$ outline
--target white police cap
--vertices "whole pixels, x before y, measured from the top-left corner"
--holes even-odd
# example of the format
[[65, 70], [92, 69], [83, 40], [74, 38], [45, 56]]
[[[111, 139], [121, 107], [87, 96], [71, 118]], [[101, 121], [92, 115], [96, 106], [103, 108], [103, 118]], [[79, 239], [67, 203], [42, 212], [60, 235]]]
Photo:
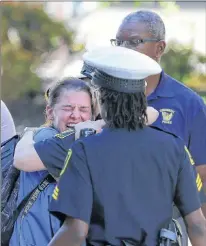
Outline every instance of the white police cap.
[[93, 76], [93, 83], [99, 86], [115, 90], [121, 92], [131, 93], [139, 91], [144, 91], [145, 87], [145, 78], [151, 75], [159, 74], [162, 70], [159, 64], [155, 61], [149, 57], [143, 54], [133, 50], [122, 47], [117, 47], [112, 46], [108, 47], [99, 47], [88, 52], [84, 54], [83, 59], [87, 64], [95, 68], [95, 72]]
[[133, 50], [127, 48], [121, 47], [112, 46], [110, 47], [99, 47], [93, 50], [87, 52], [83, 55], [83, 59], [88, 65], [93, 66], [98, 69], [110, 75], [118, 78], [127, 79], [144, 79], [149, 76], [161, 73], [161, 68], [158, 63], [149, 57], [143, 54]]

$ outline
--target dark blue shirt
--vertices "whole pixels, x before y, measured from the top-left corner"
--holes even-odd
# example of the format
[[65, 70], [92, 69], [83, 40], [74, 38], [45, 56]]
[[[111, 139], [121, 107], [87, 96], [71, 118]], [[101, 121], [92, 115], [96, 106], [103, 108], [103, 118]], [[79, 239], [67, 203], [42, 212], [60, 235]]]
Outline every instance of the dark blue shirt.
[[142, 130], [134, 131], [130, 132], [124, 129], [113, 130], [106, 128], [99, 134], [75, 142], [69, 154], [59, 182], [54, 191], [50, 211], [63, 220], [65, 215], [82, 220], [91, 225], [88, 240], [92, 245], [100, 245], [96, 242], [104, 242], [114, 245], [120, 245], [120, 239], [125, 238], [138, 241], [141, 237], [141, 228], [147, 233], [146, 245], [151, 246], [156, 245], [159, 230], [170, 222], [172, 215], [172, 206], [173, 200], [184, 216], [200, 208], [200, 204], [197, 187], [192, 166], [182, 140], [170, 134], [149, 127], [147, 127]]
[[206, 164], [206, 107], [202, 99], [193, 91], [174, 79], [163, 72], [162, 71], [160, 83], [156, 89], [152, 94], [148, 96], [148, 104], [156, 109], [161, 113], [158, 119], [154, 124], [156, 126], [164, 130], [172, 133], [178, 136], [183, 139], [186, 145], [191, 153], [196, 165]]
[[62, 169], [64, 165], [65, 160], [69, 150], [75, 140], [74, 130], [72, 129], [64, 132], [60, 133], [49, 139], [44, 140], [34, 144], [34, 147], [42, 162], [47, 169], [48, 171], [53, 177], [58, 178]]

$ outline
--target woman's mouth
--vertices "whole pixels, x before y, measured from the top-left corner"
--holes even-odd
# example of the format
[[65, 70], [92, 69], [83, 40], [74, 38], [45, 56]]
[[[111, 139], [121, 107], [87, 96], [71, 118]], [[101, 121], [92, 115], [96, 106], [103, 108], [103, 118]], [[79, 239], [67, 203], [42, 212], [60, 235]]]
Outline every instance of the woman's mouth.
[[68, 128], [74, 128], [76, 124], [77, 123], [70, 123], [65, 126]]

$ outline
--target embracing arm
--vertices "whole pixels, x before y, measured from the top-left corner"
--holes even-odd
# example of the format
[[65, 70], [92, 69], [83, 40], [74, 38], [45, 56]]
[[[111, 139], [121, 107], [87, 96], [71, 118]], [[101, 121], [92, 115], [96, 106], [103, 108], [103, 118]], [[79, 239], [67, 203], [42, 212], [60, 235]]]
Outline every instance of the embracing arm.
[[185, 150], [182, 154], [180, 160], [180, 167], [177, 181], [175, 198], [174, 200], [182, 215], [185, 220], [188, 234], [193, 246], [205, 246], [206, 238], [206, 221], [203, 214], [201, 209], [200, 194], [202, 190], [202, 182], [200, 176], [195, 174], [194, 169], [193, 160], [186, 147]]
[[[65, 159], [67, 155], [68, 150], [71, 146], [75, 139], [74, 135], [74, 131], [75, 130], [71, 129], [56, 135], [54, 137], [40, 141], [34, 144], [33, 137], [33, 132], [31, 131], [26, 132], [23, 138], [19, 142], [16, 147], [14, 158], [14, 166], [18, 169], [29, 172], [38, 171], [47, 169], [54, 177], [58, 177], [64, 164]], [[82, 129], [91, 127], [96, 130], [101, 129], [102, 125], [104, 125], [104, 121], [97, 121], [95, 122], [89, 121], [87, 122], [82, 122], [76, 125], [76, 131], [75, 135], [77, 140], [79, 138], [79, 134]]]
[[193, 118], [192, 124], [191, 127], [189, 141], [189, 145], [188, 147], [194, 160], [197, 171], [200, 175], [203, 182], [204, 183], [206, 183], [206, 133], [206, 107], [203, 102], [199, 107], [200, 108], [198, 112]]
[[88, 231], [88, 225], [84, 222], [78, 219], [74, 219], [69, 217], [68, 216], [65, 220], [63, 225], [62, 226], [55, 235], [52, 240], [49, 244], [48, 246], [62, 246], [66, 245], [75, 246], [81, 246], [87, 235]]
[[66, 219], [63, 225], [56, 234], [53, 239], [48, 246], [61, 246], [65, 245], [80, 246], [84, 239], [86, 238], [91, 218], [93, 203], [93, 190], [92, 186], [90, 170], [87, 163], [86, 159], [86, 155], [83, 146], [79, 143], [75, 143], [70, 151], [69, 150], [70, 154], [63, 170], [61, 174], [60, 179], [56, 187], [52, 196], [53, 198], [49, 208], [49, 211], [59, 218], [61, 220]]
[[34, 147], [33, 134], [33, 132], [31, 131], [27, 131], [29, 132], [26, 132], [22, 139], [19, 142], [16, 147], [14, 157], [14, 165], [17, 169], [29, 172], [37, 171], [46, 169], [46, 168], [41, 160]]
[[188, 233], [190, 239], [193, 246], [204, 246], [206, 242], [206, 221], [203, 214], [202, 213], [201, 209], [199, 209], [189, 214], [184, 218], [185, 220]]

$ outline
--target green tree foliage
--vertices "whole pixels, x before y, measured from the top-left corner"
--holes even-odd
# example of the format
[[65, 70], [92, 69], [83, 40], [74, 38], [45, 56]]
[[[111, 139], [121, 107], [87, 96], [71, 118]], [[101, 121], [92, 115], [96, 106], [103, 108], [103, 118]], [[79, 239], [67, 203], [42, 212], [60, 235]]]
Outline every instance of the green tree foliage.
[[206, 56], [194, 50], [193, 46], [189, 45], [181, 44], [176, 41], [171, 41], [167, 44], [167, 48], [165, 53], [162, 58], [161, 64], [165, 71], [172, 76], [178, 80], [186, 84], [194, 89], [198, 91], [206, 89], [206, 85], [205, 81], [206, 77], [205, 72], [206, 60]]
[[68, 45], [72, 46], [73, 33], [66, 30], [66, 29], [62, 23], [53, 21], [44, 11], [41, 4], [37, 4], [13, 3], [15, 2], [7, 3], [1, 3], [2, 19], [1, 21], [2, 33], [2, 96], [5, 101], [16, 100], [26, 93], [35, 93], [40, 91], [41, 83], [39, 78], [32, 72], [32, 68], [38, 66], [40, 62], [42, 54], [56, 48], [59, 39], [64, 39]]

